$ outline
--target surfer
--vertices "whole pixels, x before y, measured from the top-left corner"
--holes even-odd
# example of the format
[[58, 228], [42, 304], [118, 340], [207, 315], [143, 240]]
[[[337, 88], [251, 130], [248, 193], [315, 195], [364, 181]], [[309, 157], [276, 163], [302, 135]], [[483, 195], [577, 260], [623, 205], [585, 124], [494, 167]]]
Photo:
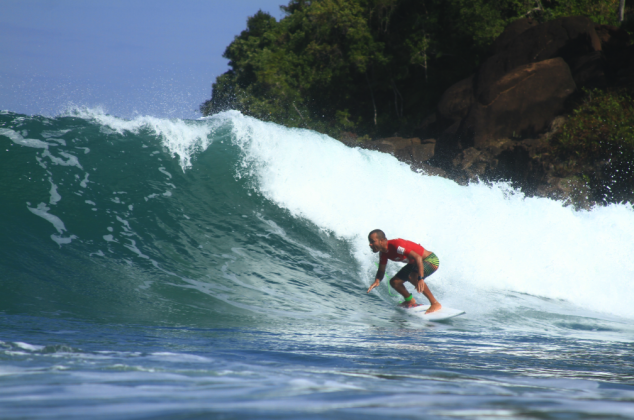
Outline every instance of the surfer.
[[400, 306], [407, 308], [418, 306], [412, 294], [408, 292], [404, 285], [405, 281], [412, 283], [418, 292], [424, 294], [430, 302], [430, 308], [424, 313], [432, 313], [440, 310], [442, 306], [435, 298], [424, 280], [438, 269], [439, 265], [438, 257], [434, 253], [411, 241], [400, 239], [388, 240], [382, 230], [376, 229], [368, 234], [369, 245], [374, 253], [380, 253], [380, 260], [374, 283], [368, 288], [368, 293], [380, 284], [384, 276], [388, 259], [394, 261], [407, 263], [390, 281], [390, 285], [406, 299]]

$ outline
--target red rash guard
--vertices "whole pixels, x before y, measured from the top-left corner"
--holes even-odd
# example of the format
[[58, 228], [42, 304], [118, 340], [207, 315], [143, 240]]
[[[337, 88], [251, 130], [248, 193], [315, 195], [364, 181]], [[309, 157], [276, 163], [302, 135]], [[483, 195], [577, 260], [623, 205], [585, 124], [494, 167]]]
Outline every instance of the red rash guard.
[[388, 259], [399, 262], [405, 262], [412, 263], [416, 261], [408, 256], [412, 250], [422, 257], [426, 250], [420, 245], [410, 241], [401, 239], [388, 240], [388, 253], [380, 253], [380, 265], [386, 265], [388, 260]]

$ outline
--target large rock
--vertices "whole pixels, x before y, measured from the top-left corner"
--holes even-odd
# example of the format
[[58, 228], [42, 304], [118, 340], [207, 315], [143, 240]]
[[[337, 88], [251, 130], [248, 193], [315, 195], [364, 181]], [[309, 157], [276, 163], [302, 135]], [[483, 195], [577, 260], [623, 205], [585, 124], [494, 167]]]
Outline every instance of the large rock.
[[606, 71], [606, 77], [609, 85], [625, 87], [634, 83], [634, 52], [629, 35], [625, 30], [607, 25], [596, 25], [595, 29], [599, 37], [605, 55], [606, 63], [605, 67]]
[[622, 50], [630, 45], [630, 36], [626, 30], [610, 25], [596, 25], [595, 30], [600, 41], [603, 50], [607, 51]]
[[434, 157], [435, 152], [436, 140], [434, 139], [426, 139], [420, 144], [412, 146], [412, 159], [416, 162], [425, 162], [429, 160]]
[[404, 148], [408, 150], [403, 153], [407, 154], [411, 151], [412, 146], [421, 144], [420, 138], [412, 138], [392, 137], [389, 138], [383, 138], [372, 142], [372, 146], [377, 150], [385, 153], [389, 153], [395, 155], [400, 154], [404, 154], [399, 152], [403, 151]]
[[438, 105], [438, 112], [440, 117], [451, 124], [461, 120], [467, 115], [470, 108], [473, 103], [473, 87], [474, 75], [473, 75], [456, 83], [446, 90], [443, 94]]
[[601, 51], [596, 51], [591, 53], [571, 58], [568, 61], [569, 66], [575, 82], [579, 86], [589, 88], [606, 88], [608, 83], [606, 75], [606, 61], [604, 56]]
[[530, 28], [538, 25], [538, 22], [530, 18], [521, 18], [510, 23], [492, 44], [491, 49], [491, 54], [494, 55], [504, 51], [516, 37]]
[[511, 40], [505, 41], [499, 48], [499, 52], [485, 60], [478, 71], [474, 85], [475, 97], [482, 102], [487, 101], [481, 97], [494, 84], [507, 73], [520, 66], [553, 58], [560, 57], [567, 61], [577, 57], [601, 50], [601, 42], [595, 30], [594, 24], [590, 19], [583, 17], [567, 17], [558, 19], [539, 25], [530, 27], [522, 31]]
[[503, 75], [481, 92], [479, 99], [471, 107], [468, 115], [462, 125], [462, 135], [473, 138], [473, 147], [484, 147], [492, 140], [509, 137], [531, 136], [547, 128], [553, 118], [564, 111], [565, 100], [577, 89], [568, 66], [562, 58], [555, 58], [517, 67]]

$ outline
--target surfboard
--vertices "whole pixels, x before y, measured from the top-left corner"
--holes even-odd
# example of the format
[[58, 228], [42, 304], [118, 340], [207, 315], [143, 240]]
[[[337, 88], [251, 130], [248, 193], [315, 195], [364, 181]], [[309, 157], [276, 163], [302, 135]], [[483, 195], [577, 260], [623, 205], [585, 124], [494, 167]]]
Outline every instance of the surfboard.
[[425, 314], [425, 310], [429, 309], [430, 305], [421, 305], [411, 308], [404, 309], [407, 313], [421, 318], [425, 320], [432, 321], [439, 321], [448, 319], [459, 316], [465, 314], [465, 311], [459, 309], [455, 309], [443, 306], [440, 310], [429, 314]]

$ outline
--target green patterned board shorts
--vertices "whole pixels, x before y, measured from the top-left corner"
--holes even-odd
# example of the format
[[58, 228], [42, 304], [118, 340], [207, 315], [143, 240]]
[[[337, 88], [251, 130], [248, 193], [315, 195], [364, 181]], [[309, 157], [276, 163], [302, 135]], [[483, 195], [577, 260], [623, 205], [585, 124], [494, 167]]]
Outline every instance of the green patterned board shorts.
[[[439, 260], [437, 256], [432, 252], [428, 257], [423, 260], [424, 274], [424, 278], [426, 278], [434, 273], [439, 267]], [[408, 282], [410, 273], [414, 272], [418, 273], [418, 268], [416, 263], [409, 263], [403, 267], [394, 277], [397, 277]]]

